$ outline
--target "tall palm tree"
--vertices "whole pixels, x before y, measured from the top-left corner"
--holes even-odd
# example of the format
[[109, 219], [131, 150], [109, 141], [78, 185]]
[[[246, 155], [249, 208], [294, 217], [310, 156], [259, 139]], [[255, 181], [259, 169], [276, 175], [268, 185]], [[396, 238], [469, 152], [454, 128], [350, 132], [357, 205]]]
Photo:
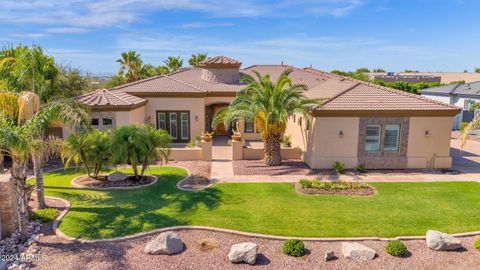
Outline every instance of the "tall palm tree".
[[247, 83], [247, 87], [238, 92], [234, 101], [226, 108], [218, 113], [213, 122], [214, 127], [223, 122], [225, 126], [229, 126], [233, 122], [243, 119], [254, 119], [257, 129], [261, 134], [264, 141], [264, 161], [266, 165], [271, 166], [280, 165], [281, 161], [280, 144], [282, 136], [286, 128], [287, 117], [293, 114], [298, 113], [303, 115], [308, 122], [309, 116], [309, 109], [320, 104], [320, 100], [313, 99], [309, 99], [301, 93], [307, 90], [306, 85], [297, 84], [293, 84], [288, 75], [294, 70], [288, 69], [279, 76], [274, 84], [271, 80], [270, 75], [263, 75], [253, 70], [254, 76], [244, 76], [241, 81]]
[[199, 53], [195, 54], [192, 54], [188, 61], [191, 67], [197, 67], [200, 62], [206, 59], [207, 55], [207, 53], [201, 54], [203, 53]]
[[183, 64], [183, 59], [179, 56], [175, 57], [169, 56], [164, 62], [165, 64], [168, 68], [170, 72], [175, 72], [181, 68], [182, 68]]
[[143, 62], [142, 61], [139, 54], [134, 51], [130, 51], [121, 53], [121, 58], [116, 61], [121, 64], [117, 75], [124, 77], [127, 83], [142, 79], [142, 66]]

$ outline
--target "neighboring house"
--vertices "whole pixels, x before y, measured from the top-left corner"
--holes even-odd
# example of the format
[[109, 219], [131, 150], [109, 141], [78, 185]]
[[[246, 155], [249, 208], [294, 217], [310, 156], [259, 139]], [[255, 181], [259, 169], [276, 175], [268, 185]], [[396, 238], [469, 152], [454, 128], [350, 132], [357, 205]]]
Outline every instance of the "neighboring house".
[[[409, 77], [413, 76], [419, 78], [425, 78], [425, 83], [430, 81], [429, 77], [440, 77], [439, 83], [448, 84], [453, 82], [464, 81], [465, 83], [469, 83], [473, 82], [480, 81], [480, 73], [470, 72], [416, 72], [414, 73], [402, 72], [392, 74], [395, 76], [404, 77], [404, 76]], [[369, 78], [373, 78], [377, 76], [385, 76], [389, 74], [385, 73], [375, 73], [371, 72], [373, 73], [369, 73]], [[434, 80], [437, 81], [438, 79]]]
[[388, 83], [393, 82], [405, 82], [414, 84], [419, 83], [431, 83], [435, 82], [440, 83], [441, 81], [441, 76], [427, 75], [418, 75], [417, 73], [395, 74], [393, 72], [390, 72], [386, 73], [374, 73], [369, 75], [370, 80], [378, 80], [383, 81]]
[[[325, 98], [325, 104], [311, 110], [311, 124], [299, 114], [289, 118], [286, 134], [291, 135], [294, 147], [299, 147], [302, 151], [302, 158], [311, 168], [331, 168], [336, 161], [344, 162], [347, 168], [352, 168], [362, 163], [369, 168], [447, 168], [451, 167], [450, 140], [452, 120], [459, 110], [455, 107], [424, 98], [420, 96], [308, 68], [294, 68], [290, 76], [294, 83], [304, 84], [310, 89], [304, 94], [311, 98]], [[204, 130], [212, 130], [211, 123], [216, 113], [231, 102], [239, 90], [246, 86], [238, 81], [243, 74], [252, 74], [253, 69], [263, 74], [269, 74], [274, 81], [284, 71], [291, 67], [283, 65], [255, 65], [241, 70], [241, 62], [222, 56], [205, 59], [198, 68], [188, 68], [166, 75], [158, 76], [127, 84], [108, 90], [100, 90], [76, 98], [92, 109], [93, 124], [100, 128], [111, 128], [133, 123], [148, 123], [168, 131], [176, 142], [186, 142]], [[240, 121], [239, 128], [244, 140], [261, 140], [260, 135], [256, 131], [252, 121]], [[214, 131], [216, 135], [223, 135], [231, 133], [231, 127], [218, 126]]]
[[453, 105], [462, 108], [462, 110], [459, 114], [455, 116], [453, 123], [453, 128], [457, 131], [460, 127], [460, 122], [469, 122], [473, 119], [474, 113], [471, 106], [477, 102], [480, 102], [480, 81], [476, 82], [463, 84], [453, 84], [430, 88], [424, 89], [418, 92], [423, 96], [435, 100], [440, 101], [446, 104]]

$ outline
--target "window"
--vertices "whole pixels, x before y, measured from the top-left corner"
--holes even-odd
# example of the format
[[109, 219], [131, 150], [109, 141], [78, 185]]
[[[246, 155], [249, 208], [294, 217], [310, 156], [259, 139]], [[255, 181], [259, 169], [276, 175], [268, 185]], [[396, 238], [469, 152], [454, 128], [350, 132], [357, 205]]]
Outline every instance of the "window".
[[245, 119], [245, 132], [248, 133], [253, 133], [254, 131], [254, 123], [253, 119], [247, 119], [249, 118]]
[[380, 151], [380, 142], [381, 126], [379, 125], [368, 125], [366, 128], [365, 146], [365, 150], [374, 152], [376, 151]]
[[105, 126], [112, 126], [113, 124], [113, 120], [109, 118], [103, 118], [102, 121], [102, 125]]
[[400, 125], [385, 125], [384, 127], [385, 131], [384, 138], [384, 151], [399, 151], [399, 147]]
[[189, 111], [157, 111], [157, 128], [165, 130], [170, 134], [174, 142], [186, 142], [190, 140], [190, 115]]
[[97, 118], [92, 118], [91, 121], [91, 125], [94, 126], [98, 126], [99, 124], [99, 119]]

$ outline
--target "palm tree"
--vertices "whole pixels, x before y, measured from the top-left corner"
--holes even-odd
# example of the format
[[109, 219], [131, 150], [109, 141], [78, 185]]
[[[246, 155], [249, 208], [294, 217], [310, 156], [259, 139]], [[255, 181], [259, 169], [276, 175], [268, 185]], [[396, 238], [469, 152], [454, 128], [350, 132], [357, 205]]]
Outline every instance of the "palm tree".
[[461, 133], [461, 148], [463, 148], [469, 138], [469, 135], [476, 129], [480, 126], [480, 114], [476, 116], [475, 117], [466, 127], [465, 127]]
[[121, 58], [116, 61], [120, 64], [120, 68], [117, 75], [124, 77], [127, 83], [142, 79], [142, 61], [139, 54], [134, 51], [129, 51], [121, 53]]
[[[78, 123], [82, 121], [82, 114], [72, 113], [77, 110], [68, 107], [64, 107], [68, 104], [62, 101], [51, 103], [41, 107], [38, 111], [31, 109], [31, 106], [35, 107], [38, 96], [31, 92], [27, 94], [22, 92], [19, 104], [19, 111], [16, 122], [10, 120], [6, 117], [0, 117], [0, 141], [1, 151], [11, 157], [12, 161], [11, 176], [10, 180], [14, 188], [21, 238], [25, 239], [27, 235], [28, 214], [27, 209], [28, 199], [32, 190], [31, 186], [26, 183], [27, 177], [26, 171], [29, 159], [33, 156], [33, 160], [37, 171], [40, 167], [40, 175], [36, 175], [36, 183], [37, 195], [39, 200], [43, 200], [43, 179], [41, 171], [42, 156], [46, 153], [39, 154], [45, 149], [45, 133], [52, 121], [57, 120], [70, 124]], [[23, 110], [29, 113], [20, 113]]]
[[302, 114], [308, 122], [309, 116], [309, 109], [320, 104], [319, 100], [306, 98], [302, 93], [308, 89], [305, 85], [293, 84], [288, 75], [294, 70], [288, 69], [279, 76], [277, 82], [273, 84], [269, 75], [262, 75], [256, 71], [253, 72], [255, 76], [244, 76], [241, 80], [249, 85], [237, 93], [235, 100], [226, 108], [218, 113], [212, 124], [214, 128], [223, 121], [224, 125], [228, 126], [232, 123], [241, 119], [254, 119], [257, 129], [261, 134], [264, 141], [264, 161], [266, 165], [272, 166], [281, 164], [281, 159], [280, 146], [281, 138], [286, 128], [287, 117], [293, 114], [298, 113]]
[[202, 53], [198, 53], [196, 54], [192, 54], [188, 61], [191, 67], [197, 67], [200, 62], [206, 59], [207, 55], [207, 53], [203, 54]]
[[165, 64], [168, 68], [170, 72], [175, 72], [181, 68], [182, 68], [183, 64], [183, 60], [180, 56], [176, 57], [169, 56], [164, 62]]

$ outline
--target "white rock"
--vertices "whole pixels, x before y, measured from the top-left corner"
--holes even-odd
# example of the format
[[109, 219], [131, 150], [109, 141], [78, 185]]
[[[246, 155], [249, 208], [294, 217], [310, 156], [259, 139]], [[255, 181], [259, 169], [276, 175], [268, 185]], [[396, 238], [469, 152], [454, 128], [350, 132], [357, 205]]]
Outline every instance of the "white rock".
[[120, 172], [114, 172], [116, 173], [109, 174], [108, 177], [108, 181], [113, 181], [111, 182], [119, 181], [123, 181], [127, 179], [128, 175], [124, 173]]
[[441, 251], [456, 250], [460, 248], [462, 248], [462, 244], [460, 240], [452, 236], [442, 232], [434, 230], [428, 230], [426, 234], [426, 243], [429, 248], [433, 250]]
[[243, 263], [241, 262], [247, 263], [251, 265], [254, 265], [256, 261], [257, 253], [257, 244], [249, 242], [244, 242], [246, 243], [235, 244], [231, 246], [231, 249], [228, 255], [229, 260], [233, 263]]
[[184, 250], [184, 246], [182, 241], [178, 235], [172, 232], [166, 232], [161, 234], [156, 238], [147, 243], [143, 252], [154, 255], [163, 254], [167, 254], [169, 255], [179, 253]]
[[343, 242], [342, 245], [342, 253], [344, 257], [349, 258], [355, 261], [359, 261], [372, 260], [374, 259], [376, 255], [376, 251], [366, 246], [356, 243]]

